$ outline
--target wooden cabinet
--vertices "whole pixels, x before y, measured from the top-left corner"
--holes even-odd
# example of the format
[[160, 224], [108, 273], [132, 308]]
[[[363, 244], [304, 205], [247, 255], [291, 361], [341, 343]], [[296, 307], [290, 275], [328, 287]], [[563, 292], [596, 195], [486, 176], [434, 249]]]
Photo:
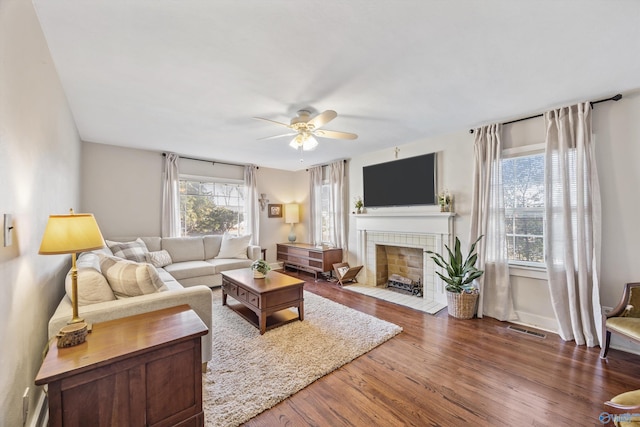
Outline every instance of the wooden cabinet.
[[310, 272], [315, 274], [316, 278], [318, 273], [327, 272], [331, 272], [333, 268], [333, 264], [342, 262], [342, 249], [338, 248], [331, 248], [324, 246], [318, 246], [302, 243], [292, 243], [288, 244], [277, 244], [277, 260], [282, 261], [285, 267], [292, 267], [301, 270]]
[[72, 347], [58, 349], [56, 342], [52, 342], [35, 381], [36, 385], [48, 384], [49, 410], [49, 426], [152, 426], [156, 427], [173, 426], [203, 426], [202, 393], [201, 336], [207, 333], [207, 327], [189, 306], [185, 305], [95, 324], [85, 343]]

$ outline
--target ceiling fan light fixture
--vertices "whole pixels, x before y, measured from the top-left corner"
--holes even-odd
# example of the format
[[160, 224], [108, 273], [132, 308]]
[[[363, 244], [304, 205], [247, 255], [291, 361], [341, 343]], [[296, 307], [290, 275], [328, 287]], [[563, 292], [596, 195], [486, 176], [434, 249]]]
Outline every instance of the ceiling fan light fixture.
[[303, 146], [303, 150], [308, 151], [313, 150], [318, 146], [318, 142], [314, 137], [310, 135], [303, 143], [302, 148]]
[[315, 149], [318, 145], [318, 141], [314, 138], [312, 134], [303, 132], [299, 134], [290, 142], [289, 146], [297, 150], [301, 148], [305, 151], [309, 151]]

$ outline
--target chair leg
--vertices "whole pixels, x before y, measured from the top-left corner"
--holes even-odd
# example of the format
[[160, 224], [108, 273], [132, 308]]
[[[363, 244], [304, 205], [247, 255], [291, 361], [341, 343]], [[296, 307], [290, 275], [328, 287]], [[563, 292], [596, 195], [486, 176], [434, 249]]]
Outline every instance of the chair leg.
[[601, 349], [600, 356], [601, 359], [606, 359], [609, 348], [611, 336], [611, 332], [605, 329], [604, 333], [605, 332], [603, 337], [604, 341], [603, 345]]

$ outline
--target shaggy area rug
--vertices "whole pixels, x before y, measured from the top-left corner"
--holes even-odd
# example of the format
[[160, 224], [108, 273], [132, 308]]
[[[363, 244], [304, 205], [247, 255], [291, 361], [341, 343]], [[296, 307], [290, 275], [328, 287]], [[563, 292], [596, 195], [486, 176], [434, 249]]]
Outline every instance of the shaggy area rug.
[[[203, 378], [203, 404], [206, 427], [236, 426], [266, 410], [320, 378], [388, 340], [402, 331], [401, 327], [357, 311], [306, 291], [304, 293], [304, 322], [296, 321], [268, 331], [261, 336], [258, 329], [227, 307], [221, 306], [221, 291], [217, 289], [214, 294], [213, 327], [213, 359], [209, 362], [207, 372]], [[236, 302], [229, 296], [229, 303]]]

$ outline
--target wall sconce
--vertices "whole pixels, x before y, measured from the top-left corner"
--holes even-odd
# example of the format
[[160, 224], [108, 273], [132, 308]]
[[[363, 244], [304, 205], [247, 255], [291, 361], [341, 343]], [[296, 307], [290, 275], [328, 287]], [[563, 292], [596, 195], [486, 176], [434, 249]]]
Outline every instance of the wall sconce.
[[269, 199], [266, 199], [266, 193], [261, 193], [259, 198], [258, 201], [260, 205], [262, 211], [264, 211], [266, 207], [269, 202]]

